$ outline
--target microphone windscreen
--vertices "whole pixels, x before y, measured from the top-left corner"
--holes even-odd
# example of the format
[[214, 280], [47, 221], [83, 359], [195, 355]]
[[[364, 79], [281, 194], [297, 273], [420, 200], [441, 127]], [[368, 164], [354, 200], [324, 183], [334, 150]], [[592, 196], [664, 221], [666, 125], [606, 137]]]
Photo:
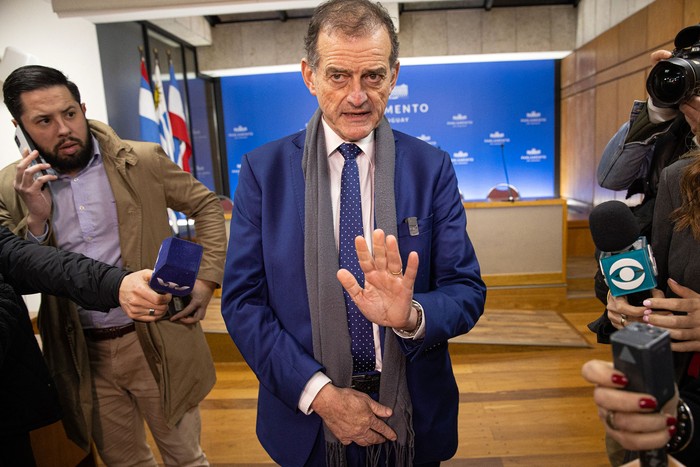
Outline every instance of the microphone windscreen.
[[191, 293], [197, 277], [203, 253], [203, 247], [198, 244], [175, 237], [168, 237], [162, 243], [149, 285], [153, 290], [163, 293], [170, 293], [176, 296], [184, 296]]
[[637, 220], [630, 208], [623, 202], [615, 200], [611, 200], [602, 203], [594, 207], [589, 216], [589, 226], [595, 246], [602, 252], [616, 252], [621, 251], [627, 248], [631, 245], [639, 238], [641, 231]]

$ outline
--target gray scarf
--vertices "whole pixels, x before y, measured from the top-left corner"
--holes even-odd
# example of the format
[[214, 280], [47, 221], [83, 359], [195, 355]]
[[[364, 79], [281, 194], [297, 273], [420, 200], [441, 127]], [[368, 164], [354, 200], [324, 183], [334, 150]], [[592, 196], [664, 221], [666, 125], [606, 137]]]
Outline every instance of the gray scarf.
[[[319, 108], [308, 123], [302, 162], [305, 179], [305, 220], [304, 243], [305, 273], [311, 318], [314, 356], [326, 369], [327, 375], [337, 387], [351, 387], [352, 361], [346, 311], [341, 286], [336, 277], [339, 267], [330, 196], [329, 170], [325, 139], [321, 121], [322, 113]], [[391, 408], [394, 413], [386, 422], [397, 434], [397, 441], [367, 447], [368, 465], [378, 465], [380, 453], [384, 450], [387, 461], [393, 455], [397, 466], [413, 465], [414, 433], [412, 425], [412, 407], [406, 382], [405, 359], [394, 332], [387, 329], [383, 347], [383, 365], [378, 402]], [[383, 119], [375, 132], [375, 227], [383, 229], [386, 234], [396, 235], [397, 229], [394, 187], [395, 147], [393, 133], [387, 120]], [[324, 424], [327, 466], [346, 466], [345, 448]]]

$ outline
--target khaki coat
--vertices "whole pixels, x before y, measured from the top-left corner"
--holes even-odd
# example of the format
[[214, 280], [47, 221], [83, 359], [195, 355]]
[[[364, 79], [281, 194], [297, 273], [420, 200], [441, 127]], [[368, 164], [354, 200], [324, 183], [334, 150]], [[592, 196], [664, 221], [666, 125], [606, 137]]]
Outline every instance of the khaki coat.
[[[98, 141], [108, 179], [116, 202], [123, 267], [130, 270], [153, 268], [161, 242], [171, 234], [166, 208], [182, 212], [195, 221], [197, 243], [203, 244], [204, 252], [198, 277], [221, 285], [225, 258], [226, 242], [223, 212], [217, 196], [188, 173], [182, 170], [167, 157], [158, 144], [121, 140], [110, 126], [89, 119], [90, 131]], [[159, 386], [164, 413], [169, 425], [174, 426], [187, 410], [198, 405], [213, 387], [216, 378], [212, 357], [200, 324], [186, 325], [162, 320], [154, 323], [137, 322], [137, 333], [150, 367]], [[88, 353], [76, 307], [71, 300], [43, 294], [38, 320], [45, 358], [58, 390], [64, 415], [63, 423], [69, 438], [86, 451], [90, 449], [92, 425], [93, 397]], [[0, 222], [22, 238], [26, 235], [26, 208], [13, 188], [16, 167], [14, 163], [0, 171]], [[56, 244], [49, 225], [48, 244]]]

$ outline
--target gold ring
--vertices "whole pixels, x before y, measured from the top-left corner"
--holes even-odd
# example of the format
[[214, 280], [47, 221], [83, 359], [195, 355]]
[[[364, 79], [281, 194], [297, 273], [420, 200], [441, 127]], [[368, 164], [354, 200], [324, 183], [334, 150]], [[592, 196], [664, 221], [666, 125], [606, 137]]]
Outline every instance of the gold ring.
[[402, 268], [400, 271], [396, 272], [390, 271], [391, 274], [395, 276], [400, 276], [402, 273]]
[[624, 328], [626, 326], [627, 318], [625, 314], [621, 314], [621, 324]]
[[613, 430], [617, 430], [617, 428], [614, 423], [614, 420], [615, 412], [611, 410], [608, 410], [606, 416], [605, 421], [609, 428]]
[[151, 308], [148, 311], [149, 316], [154, 316], [155, 313], [155, 309]]

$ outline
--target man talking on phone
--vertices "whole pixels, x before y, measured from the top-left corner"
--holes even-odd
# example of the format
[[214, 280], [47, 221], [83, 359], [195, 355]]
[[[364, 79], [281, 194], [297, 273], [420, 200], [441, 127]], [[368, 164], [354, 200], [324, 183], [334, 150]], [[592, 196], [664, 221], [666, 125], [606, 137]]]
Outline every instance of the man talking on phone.
[[[58, 357], [49, 361], [62, 400], [66, 433], [76, 444], [87, 451], [94, 440], [101, 458], [109, 466], [155, 465], [154, 456], [145, 438], [144, 419], [148, 423], [166, 465], [209, 465], [199, 443], [201, 427], [198, 405], [214, 385], [216, 371], [200, 323], [215, 288], [221, 284], [226, 240], [222, 210], [216, 195], [170, 160], [158, 144], [123, 140], [108, 125], [86, 118], [78, 87], [59, 70], [34, 64], [13, 70], [3, 85], [4, 100], [16, 126], [20, 125], [39, 151], [23, 152], [22, 159], [0, 171], [0, 222], [27, 240], [54, 245], [128, 270], [154, 266], [161, 242], [172, 234], [166, 208], [182, 212], [195, 221], [198, 242], [205, 248], [191, 303], [169, 319], [137, 324], [116, 307], [105, 314], [75, 305], [72, 301], [48, 295], [42, 298], [39, 320], [45, 350]], [[47, 164], [30, 165], [40, 152]], [[35, 175], [51, 166], [58, 175]]]

